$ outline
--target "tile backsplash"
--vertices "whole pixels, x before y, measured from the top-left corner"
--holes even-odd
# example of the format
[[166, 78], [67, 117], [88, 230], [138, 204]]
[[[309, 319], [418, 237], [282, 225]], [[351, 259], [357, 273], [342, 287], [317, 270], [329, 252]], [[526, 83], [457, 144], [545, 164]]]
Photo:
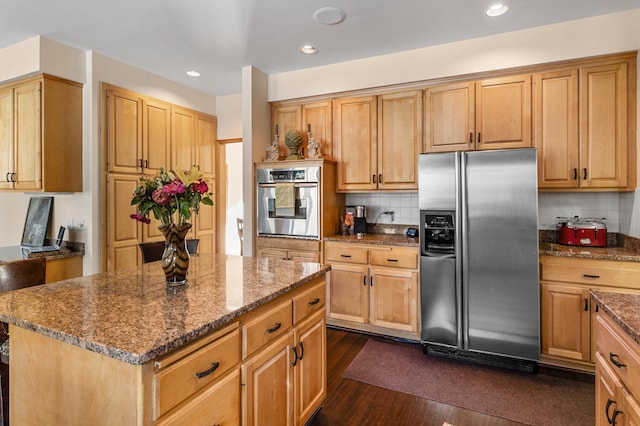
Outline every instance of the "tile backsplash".
[[[616, 232], [640, 238], [640, 206], [635, 203], [636, 198], [640, 200], [640, 195], [639, 191], [620, 193], [614, 192], [592, 193], [539, 193], [538, 202], [538, 216], [539, 230], [550, 230], [555, 229], [558, 217], [569, 217], [574, 216], [606, 218], [607, 229], [611, 232]], [[367, 223], [372, 224], [392, 224], [397, 225], [401, 224], [417, 226], [419, 222], [418, 193], [355, 193], [346, 195], [346, 205], [363, 205], [367, 207]], [[394, 211], [393, 219], [388, 215], [380, 213], [390, 210]]]

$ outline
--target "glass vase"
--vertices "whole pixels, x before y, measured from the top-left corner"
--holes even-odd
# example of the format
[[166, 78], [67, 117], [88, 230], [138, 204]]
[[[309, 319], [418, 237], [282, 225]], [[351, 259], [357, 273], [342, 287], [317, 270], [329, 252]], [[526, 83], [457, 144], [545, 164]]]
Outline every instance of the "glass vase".
[[186, 246], [186, 235], [192, 226], [189, 222], [178, 225], [171, 223], [165, 225], [161, 225], [159, 229], [165, 237], [165, 248], [162, 257], [162, 267], [165, 274], [166, 282], [167, 286], [177, 286], [184, 285], [187, 281], [187, 275], [190, 259], [189, 253]]

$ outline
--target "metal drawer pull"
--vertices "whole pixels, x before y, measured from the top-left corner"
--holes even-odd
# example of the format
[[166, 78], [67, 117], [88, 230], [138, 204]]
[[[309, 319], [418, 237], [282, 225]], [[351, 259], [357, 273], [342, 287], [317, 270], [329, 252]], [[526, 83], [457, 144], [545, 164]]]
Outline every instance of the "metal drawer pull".
[[293, 351], [294, 355], [294, 359], [292, 363], [291, 362], [291, 366], [294, 366], [294, 368], [297, 364], [298, 358], [299, 360], [296, 346], [289, 348]]
[[309, 302], [309, 306], [310, 305], [312, 306], [317, 304], [321, 301], [320, 300], [319, 298], [315, 298], [315, 299]]
[[585, 298], [584, 301], [584, 310], [585, 312], [589, 311], [589, 302], [587, 298]]
[[598, 279], [601, 277], [599, 275], [583, 274], [583, 277], [587, 278], [591, 278]]
[[387, 259], [387, 262], [398, 262], [398, 259]]
[[365, 287], [367, 284], [366, 275], [363, 275], [363, 283]]
[[301, 360], [302, 360], [304, 355], [304, 351], [303, 342], [301, 342], [299, 343], [300, 349], [300, 354], [298, 359]]
[[282, 325], [283, 324], [279, 322], [277, 323], [276, 323], [274, 327], [266, 330], [269, 334], [273, 333], [280, 329]]
[[610, 360], [615, 366], [619, 368], [626, 367], [626, 364], [625, 364], [620, 361], [619, 360], [619, 356], [610, 352], [609, 356]]
[[616, 419], [619, 413], [620, 414], [624, 414], [624, 412], [617, 409], [615, 409], [611, 420], [611, 424], [612, 426], [616, 426]]
[[196, 372], [195, 375], [198, 379], [205, 377], [213, 373], [219, 366], [220, 365], [219, 362], [215, 362], [211, 364], [211, 368], [202, 372]]
[[612, 420], [609, 414], [609, 411], [611, 404], [617, 404], [617, 402], [609, 398], [608, 398], [605, 409], [606, 416], [609, 424], [613, 423], [612, 422]]
[[351, 255], [341, 254], [340, 256], [344, 258], [351, 258]]

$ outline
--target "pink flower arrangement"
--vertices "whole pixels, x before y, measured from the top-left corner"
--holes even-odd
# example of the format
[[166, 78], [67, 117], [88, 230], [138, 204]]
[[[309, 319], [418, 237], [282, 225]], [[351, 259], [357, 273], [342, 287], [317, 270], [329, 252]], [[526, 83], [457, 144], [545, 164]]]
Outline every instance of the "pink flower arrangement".
[[131, 215], [131, 218], [144, 223], [150, 224], [149, 213], [153, 212], [155, 218], [159, 220], [163, 225], [173, 223], [180, 225], [188, 221], [193, 213], [198, 213], [200, 203], [213, 206], [212, 195], [201, 171], [194, 167], [189, 171], [167, 171], [161, 170], [157, 177], [140, 177], [140, 184], [134, 192], [131, 204], [138, 206], [138, 212]]

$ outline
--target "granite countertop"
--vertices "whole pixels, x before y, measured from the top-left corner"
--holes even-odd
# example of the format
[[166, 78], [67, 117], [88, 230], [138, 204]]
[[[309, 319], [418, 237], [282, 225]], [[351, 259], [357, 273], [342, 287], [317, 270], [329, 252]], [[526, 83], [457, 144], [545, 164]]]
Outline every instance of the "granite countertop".
[[69, 243], [65, 242], [59, 251], [45, 252], [28, 253], [22, 250], [20, 246], [10, 246], [0, 247], [0, 263], [5, 262], [24, 259], [24, 258], [45, 257], [48, 259], [61, 259], [85, 255], [84, 243]]
[[591, 290], [591, 298], [633, 339], [636, 343], [640, 344], [640, 294], [624, 293], [605, 291]]
[[325, 237], [323, 241], [329, 241], [347, 243], [382, 245], [389, 245], [419, 248], [419, 238], [415, 238], [407, 237], [403, 234], [366, 234], [359, 238], [355, 235], [349, 235], [345, 236], [337, 234], [329, 237]]
[[589, 247], [571, 246], [547, 242], [540, 242], [539, 249], [539, 255], [554, 256], [582, 258], [611, 260], [618, 261], [625, 261], [640, 262], [640, 251], [634, 248], [626, 247]]
[[228, 324], [238, 317], [295, 288], [327, 272], [331, 267], [326, 265], [261, 258], [203, 254], [191, 256], [187, 285], [171, 289], [166, 286], [160, 262], [148, 263], [136, 268], [124, 268], [118, 271], [87, 276], [0, 294], [0, 320], [132, 364], [141, 364], [167, 353], [213, 330]]

